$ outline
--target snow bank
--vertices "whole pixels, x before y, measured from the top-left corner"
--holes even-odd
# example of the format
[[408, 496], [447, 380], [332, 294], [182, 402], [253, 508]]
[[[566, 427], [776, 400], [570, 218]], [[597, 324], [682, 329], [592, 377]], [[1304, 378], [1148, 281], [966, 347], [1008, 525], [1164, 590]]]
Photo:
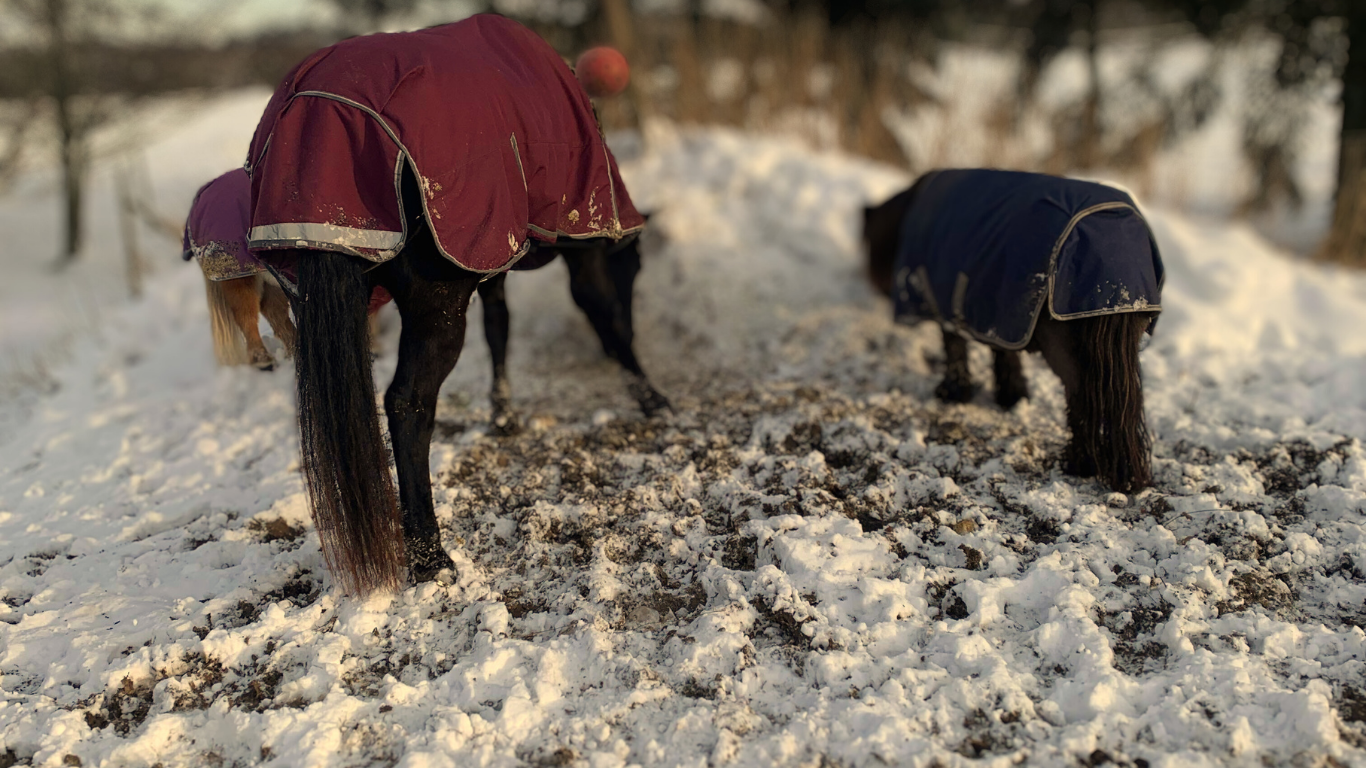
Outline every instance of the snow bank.
[[[863, 283], [857, 251], [857, 207], [908, 182], [884, 168], [739, 133], [656, 129], [644, 154], [622, 145], [628, 185], [658, 226], [638, 286], [638, 345], [645, 365], [679, 411], [665, 420], [644, 421], [572, 303], [560, 265], [509, 280], [514, 400], [529, 428], [512, 439], [486, 436], [488, 367], [475, 312], [465, 357], [444, 390], [434, 453], [438, 515], [459, 570], [454, 582], [361, 601], [339, 599], [324, 569], [298, 474], [289, 365], [273, 374], [214, 369], [199, 277], [191, 265], [162, 268], [141, 305], [107, 313], [52, 374], [53, 391], [31, 400], [0, 438], [0, 757], [46, 765], [218, 764], [459, 766], [548, 765], [907, 765], [1020, 764], [1243, 765], [1327, 759], [1363, 763], [1366, 581], [1366, 278], [1289, 259], [1244, 228], [1151, 211], [1169, 269], [1166, 311], [1144, 360], [1159, 487], [1129, 498], [1060, 474], [1056, 462], [1064, 437], [1060, 385], [1038, 360], [1027, 361], [1034, 397], [1006, 415], [983, 393], [966, 406], [930, 400], [942, 361], [935, 329], [899, 327]], [[209, 178], [223, 163], [193, 140], [200, 123], [158, 145], [159, 173]], [[247, 96], [207, 112], [227, 125], [258, 105]], [[0, 209], [8, 230], [27, 202], [7, 199]], [[985, 382], [989, 356], [973, 349], [974, 371]]]

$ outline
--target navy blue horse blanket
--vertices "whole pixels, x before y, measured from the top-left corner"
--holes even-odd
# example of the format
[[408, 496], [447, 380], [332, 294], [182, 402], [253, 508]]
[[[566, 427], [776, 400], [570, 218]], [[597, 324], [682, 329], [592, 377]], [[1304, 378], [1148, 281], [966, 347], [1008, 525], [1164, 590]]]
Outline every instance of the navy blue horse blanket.
[[900, 231], [895, 272], [894, 297], [896, 318], [905, 321], [935, 320], [990, 345], [1008, 350], [1027, 347], [1041, 311], [1062, 321], [1108, 314], [1160, 311], [1164, 271], [1156, 241], [1133, 199], [1122, 190], [1102, 184], [1031, 173], [991, 170], [941, 170], [920, 178]]

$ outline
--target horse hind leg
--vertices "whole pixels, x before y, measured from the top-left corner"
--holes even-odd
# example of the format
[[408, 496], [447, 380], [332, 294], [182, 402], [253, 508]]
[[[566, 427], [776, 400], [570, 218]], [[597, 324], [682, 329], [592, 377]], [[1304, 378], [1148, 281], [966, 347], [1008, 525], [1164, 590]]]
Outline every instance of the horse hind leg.
[[1062, 380], [1067, 396], [1067, 414], [1071, 437], [1064, 454], [1064, 472], [1083, 477], [1097, 476], [1113, 490], [1128, 493], [1152, 485], [1151, 443], [1145, 420], [1138, 346], [1151, 318], [1149, 312], [1099, 316], [1064, 322], [1041, 319], [1034, 338], [1049, 364]]
[[1030, 345], [1041, 352], [1049, 366], [1062, 382], [1066, 399], [1069, 440], [1063, 451], [1062, 469], [1067, 474], [1079, 477], [1094, 477], [1097, 473], [1094, 451], [1095, 437], [1094, 411], [1082, 399], [1082, 365], [1079, 333], [1083, 320], [1071, 321], [1067, 323], [1040, 316]]
[[266, 349], [259, 331], [259, 319], [261, 312], [260, 277], [255, 275], [221, 281], [222, 290], [234, 322], [245, 340], [248, 360], [250, 364], [263, 371], [273, 370], [274, 360]]
[[276, 337], [284, 346], [288, 354], [293, 354], [296, 341], [296, 328], [290, 317], [288, 297], [275, 281], [266, 279], [263, 275], [258, 275], [261, 299], [261, 313], [266, 319]]
[[642, 368], [633, 350], [633, 330], [632, 301], [634, 279], [640, 268], [640, 256], [637, 239], [610, 255], [604, 245], [573, 251], [562, 251], [569, 269], [571, 295], [597, 333], [606, 354], [618, 362], [628, 374], [628, 388], [646, 416], [652, 416], [671, 408], [669, 401], [654, 388]]
[[492, 383], [490, 397], [492, 416], [490, 427], [494, 434], [504, 436], [514, 434], [520, 429], [520, 425], [511, 407], [511, 392], [510, 381], [507, 375], [506, 360], [510, 330], [510, 315], [506, 301], [505, 286], [506, 273], [500, 273], [479, 283], [478, 292], [482, 303], [484, 332], [492, 363]]
[[946, 368], [944, 378], [934, 391], [936, 397], [947, 402], [965, 403], [971, 401], [975, 394], [976, 389], [972, 382], [968, 361], [967, 338], [943, 326], [942, 331], [943, 341], [946, 357]]
[[1016, 351], [995, 349], [993, 353], [993, 367], [995, 387], [995, 399], [999, 406], [1005, 410], [1011, 410], [1020, 400], [1029, 397], [1028, 383], [1024, 374], [1020, 353]]
[[[443, 546], [431, 496], [430, 451], [440, 387], [457, 362], [463, 347], [468, 306], [478, 283], [478, 275], [457, 268], [432, 254], [422, 268], [435, 274], [425, 274], [404, 254], [377, 270], [377, 279], [393, 296], [402, 320], [396, 371], [384, 398], [398, 480], [406, 556], [411, 580], [418, 582], [433, 580], [442, 570], [455, 568]], [[420, 250], [418, 259], [428, 255]]]

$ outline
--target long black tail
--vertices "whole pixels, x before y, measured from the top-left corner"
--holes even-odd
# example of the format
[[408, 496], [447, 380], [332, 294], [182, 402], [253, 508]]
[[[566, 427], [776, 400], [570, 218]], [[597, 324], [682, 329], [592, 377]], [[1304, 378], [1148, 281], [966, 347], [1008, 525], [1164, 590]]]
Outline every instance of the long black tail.
[[1076, 448], [1095, 461], [1095, 473], [1112, 489], [1128, 493], [1152, 485], [1151, 443], [1144, 416], [1144, 403], [1139, 360], [1139, 343], [1152, 318], [1149, 312], [1105, 315], [1073, 321], [1078, 333], [1076, 346], [1080, 376], [1078, 391], [1068, 410]]
[[338, 254], [308, 253], [299, 257], [299, 298], [294, 307], [297, 320], [296, 371], [303, 465], [314, 518], [328, 567], [347, 592], [357, 594], [399, 587], [404, 564], [404, 542], [395, 491], [389, 469], [389, 457], [380, 431], [369, 350], [366, 310], [370, 292], [360, 263]]

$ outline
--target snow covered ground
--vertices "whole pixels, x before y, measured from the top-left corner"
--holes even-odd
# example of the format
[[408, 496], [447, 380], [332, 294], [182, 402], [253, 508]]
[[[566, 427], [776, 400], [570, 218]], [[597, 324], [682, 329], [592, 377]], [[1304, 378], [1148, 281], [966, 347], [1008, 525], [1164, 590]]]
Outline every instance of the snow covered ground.
[[[736, 132], [654, 129], [646, 153], [622, 146], [627, 183], [657, 225], [637, 290], [638, 352], [677, 414], [644, 421], [569, 298], [561, 265], [511, 278], [513, 398], [529, 427], [513, 439], [486, 436], [488, 359], [476, 317], [463, 360], [445, 387], [433, 453], [438, 513], [459, 572], [454, 582], [361, 601], [340, 598], [325, 571], [298, 472], [290, 364], [271, 374], [214, 368], [199, 275], [168, 245], [141, 304], [102, 310], [72, 333], [41, 379], [0, 402], [0, 765], [620, 766], [625, 765], [1366, 765], [1366, 275], [1307, 264], [1278, 252], [1247, 226], [1150, 209], [1169, 270], [1165, 313], [1143, 358], [1150, 425], [1155, 433], [1157, 488], [1127, 498], [1060, 474], [1056, 463], [1064, 438], [1060, 384], [1039, 360], [1028, 361], [1034, 398], [1003, 414], [985, 392], [965, 406], [930, 399], [943, 361], [936, 329], [899, 327], [860, 276], [856, 210], [908, 181], [883, 167]], [[265, 95], [245, 92], [208, 105], [152, 148], [159, 197], [183, 208], [199, 182], [238, 162]], [[0, 341], [38, 335], [62, 319], [55, 279], [35, 267], [5, 285]], [[0, 230], [39, 250], [28, 224], [55, 207], [39, 176], [28, 194], [0, 200]], [[93, 280], [118, 275], [112, 237], [84, 268]], [[16, 331], [21, 304], [52, 319]], [[990, 356], [975, 347], [973, 363], [985, 383]], [[376, 377], [386, 382], [394, 360], [385, 354]], [[7, 271], [30, 256], [5, 250]]]

